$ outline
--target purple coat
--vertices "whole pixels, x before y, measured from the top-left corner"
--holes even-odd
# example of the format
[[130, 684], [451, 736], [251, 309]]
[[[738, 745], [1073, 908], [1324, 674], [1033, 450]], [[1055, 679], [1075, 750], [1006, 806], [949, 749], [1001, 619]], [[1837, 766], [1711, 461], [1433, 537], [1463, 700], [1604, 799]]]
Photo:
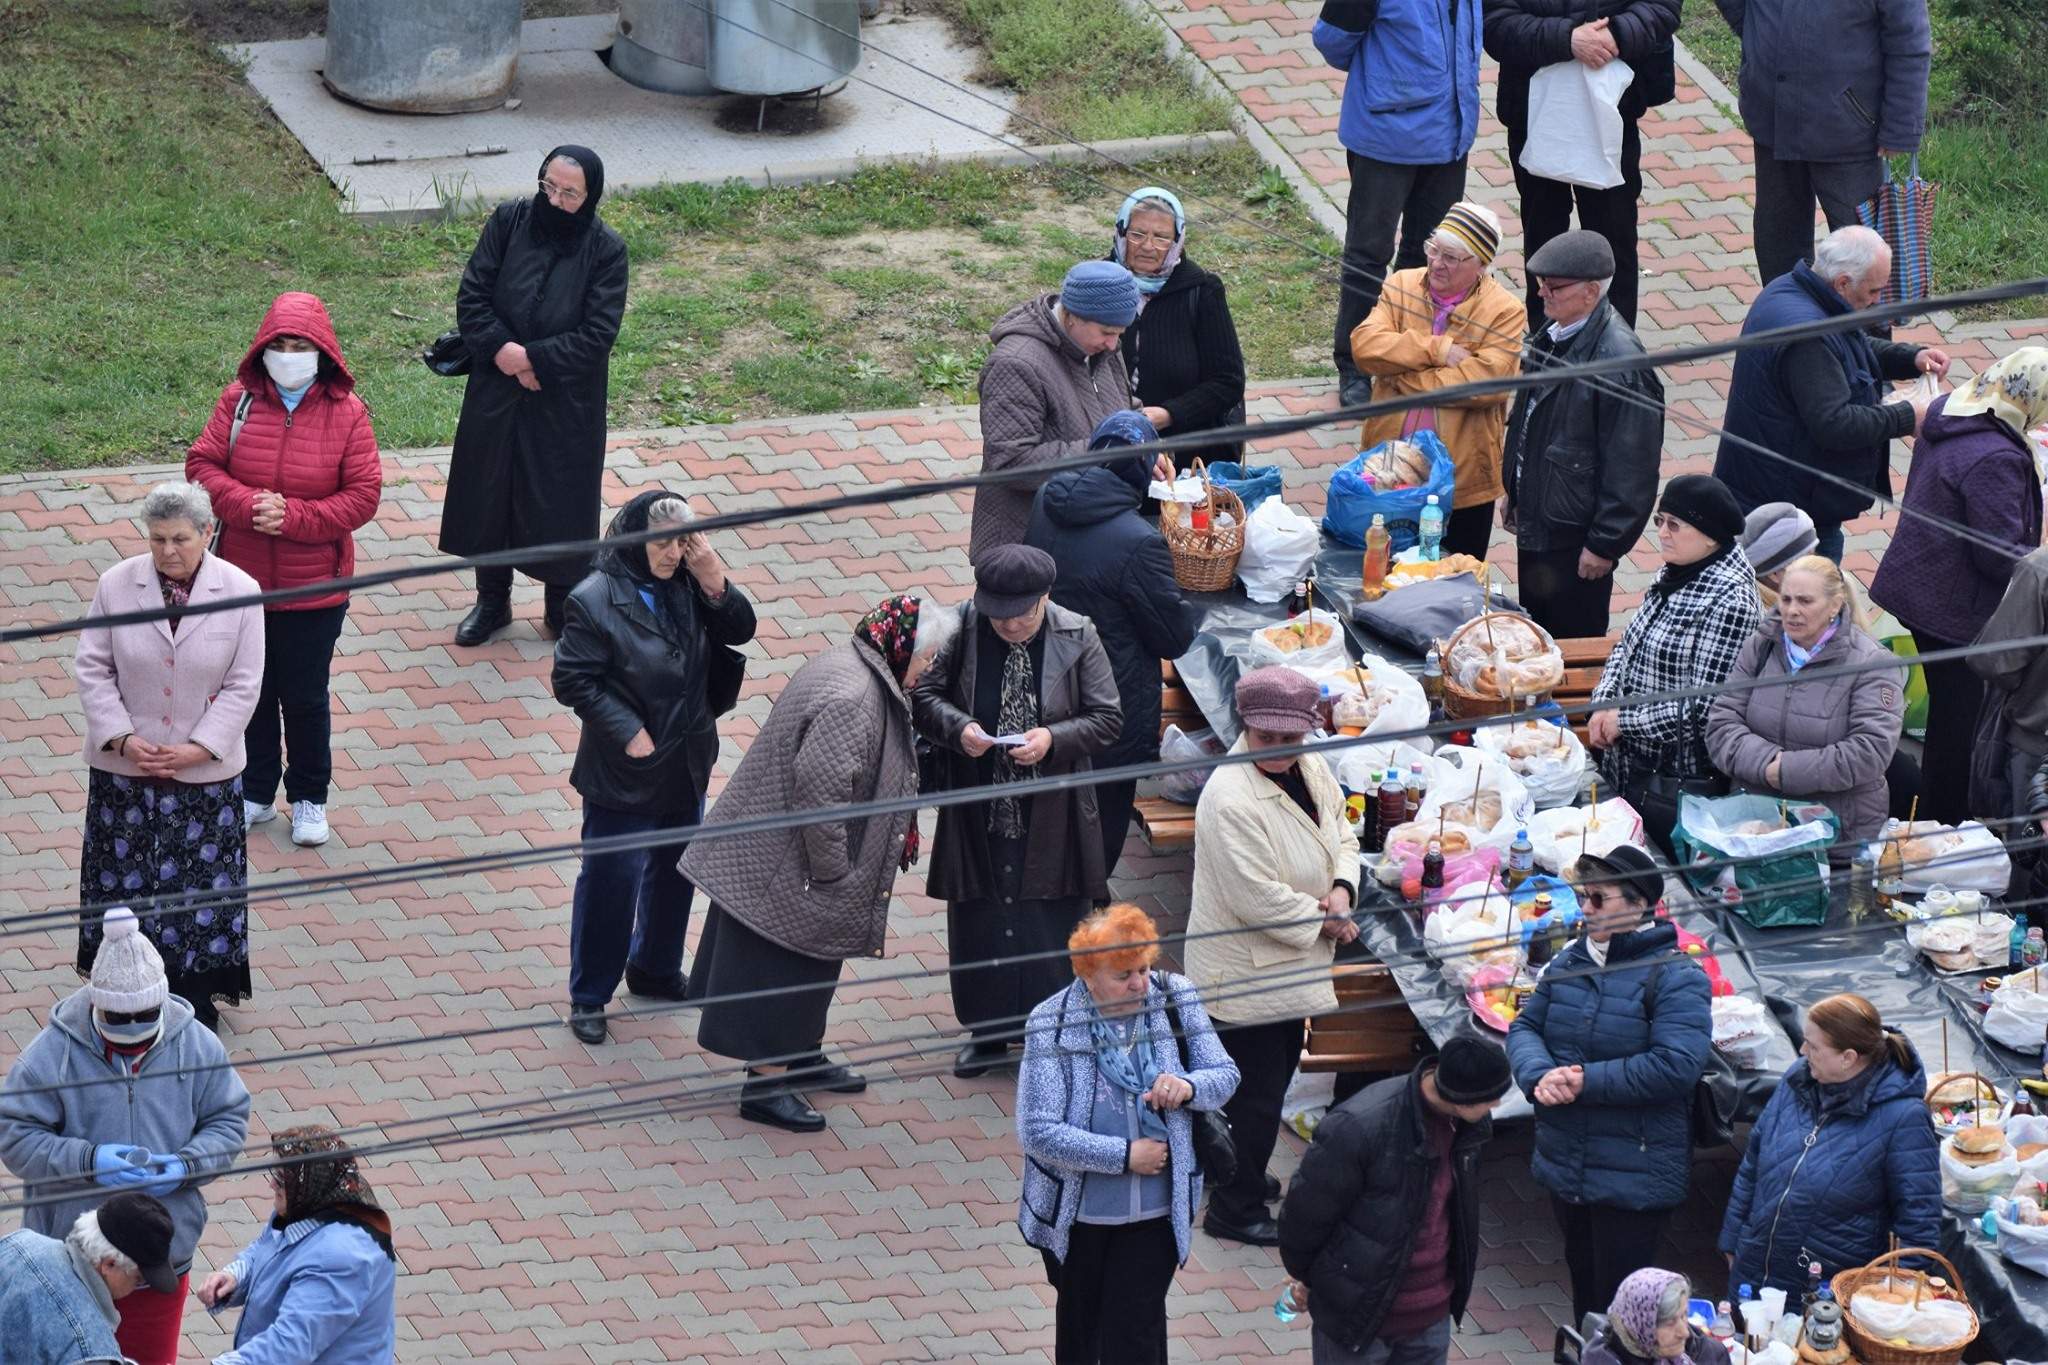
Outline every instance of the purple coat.
[[[1905, 511], [1870, 588], [1871, 598], [1917, 634], [1948, 642], [1968, 642], [1978, 634], [2001, 600], [2016, 560], [2041, 545], [2043, 525], [2042, 487], [2032, 454], [2019, 435], [1990, 415], [1947, 416], [1945, 395], [1931, 405], [1915, 449], [1903, 500]], [[1916, 511], [1966, 525], [2009, 548], [1996, 549], [1963, 540], [1939, 524], [1911, 515]]]

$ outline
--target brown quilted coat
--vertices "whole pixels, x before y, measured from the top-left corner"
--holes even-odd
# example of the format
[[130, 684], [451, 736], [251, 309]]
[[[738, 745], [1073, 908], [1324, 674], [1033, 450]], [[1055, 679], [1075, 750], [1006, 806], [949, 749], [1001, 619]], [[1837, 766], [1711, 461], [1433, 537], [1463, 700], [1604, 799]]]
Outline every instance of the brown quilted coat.
[[[753, 817], [915, 795], [919, 786], [909, 701], [877, 651], [849, 640], [823, 651], [794, 674], [703, 824], [707, 830]], [[882, 953], [890, 893], [911, 816], [907, 813], [691, 841], [679, 867], [712, 901], [760, 935], [800, 954], [827, 960]]]
[[[1128, 376], [1119, 350], [1087, 358], [1051, 314], [1056, 295], [1045, 295], [1014, 308], [995, 323], [990, 334], [995, 345], [979, 379], [980, 417], [984, 471], [1048, 464], [1086, 453], [1089, 436], [1104, 418], [1131, 405]], [[970, 530], [969, 562], [992, 546], [1023, 542], [1035, 495], [1045, 476], [985, 486], [976, 490]]]

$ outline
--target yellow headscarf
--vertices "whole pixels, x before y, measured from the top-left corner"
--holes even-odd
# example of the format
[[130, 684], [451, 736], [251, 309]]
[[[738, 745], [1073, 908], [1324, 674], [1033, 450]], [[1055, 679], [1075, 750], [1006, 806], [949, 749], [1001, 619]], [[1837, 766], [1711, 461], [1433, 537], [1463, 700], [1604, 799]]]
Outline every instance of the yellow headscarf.
[[1944, 409], [1950, 416], [1991, 415], [2024, 439], [2029, 431], [2048, 422], [2048, 347], [2028, 346], [2014, 351], [1949, 395]]

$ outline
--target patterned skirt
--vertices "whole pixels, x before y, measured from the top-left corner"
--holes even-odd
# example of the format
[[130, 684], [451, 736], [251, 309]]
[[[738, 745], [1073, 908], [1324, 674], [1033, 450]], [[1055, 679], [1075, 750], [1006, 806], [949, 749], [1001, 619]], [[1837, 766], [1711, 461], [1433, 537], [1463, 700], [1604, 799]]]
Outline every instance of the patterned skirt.
[[[198, 1005], [217, 999], [236, 1004], [252, 995], [246, 901], [246, 831], [241, 776], [201, 786], [163, 779], [129, 777], [91, 769], [81, 865], [81, 904], [93, 907], [130, 905], [136, 908], [143, 932], [160, 949], [172, 993]], [[82, 923], [76, 964], [81, 974], [89, 974], [102, 936], [97, 916]], [[151, 917], [145, 907], [152, 896], [201, 895], [204, 899]]]

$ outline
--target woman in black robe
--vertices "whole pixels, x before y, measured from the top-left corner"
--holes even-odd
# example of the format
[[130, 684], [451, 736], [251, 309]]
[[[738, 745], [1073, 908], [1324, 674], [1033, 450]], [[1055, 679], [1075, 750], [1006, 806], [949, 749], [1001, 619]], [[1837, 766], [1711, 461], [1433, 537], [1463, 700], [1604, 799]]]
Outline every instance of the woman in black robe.
[[[608, 358], [621, 324], [628, 284], [627, 250], [620, 236], [596, 217], [604, 186], [603, 163], [587, 148], [567, 144], [551, 151], [541, 165], [539, 190], [532, 199], [507, 202], [492, 213], [463, 275], [457, 297], [458, 326], [473, 360], [454, 442], [440, 537], [443, 552], [460, 556], [596, 537], [605, 446]], [[477, 602], [455, 631], [457, 645], [478, 646], [510, 622], [511, 566], [477, 570]], [[545, 634], [558, 636], [566, 594], [591, 568], [588, 555], [522, 562], [521, 571], [545, 584]]]

